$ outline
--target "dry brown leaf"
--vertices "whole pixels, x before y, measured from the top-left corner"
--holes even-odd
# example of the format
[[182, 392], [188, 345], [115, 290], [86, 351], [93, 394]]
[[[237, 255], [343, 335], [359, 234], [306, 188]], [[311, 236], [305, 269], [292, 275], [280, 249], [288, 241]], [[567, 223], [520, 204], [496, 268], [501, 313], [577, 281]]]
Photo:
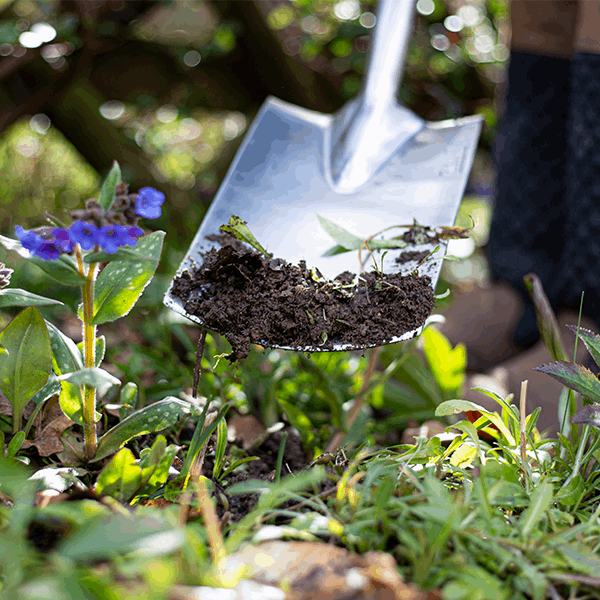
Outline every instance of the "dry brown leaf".
[[277, 586], [287, 591], [285, 600], [345, 600], [426, 600], [426, 593], [402, 581], [396, 569], [396, 564], [392, 556], [381, 552], [372, 552], [362, 557], [345, 549], [323, 543], [311, 542], [287, 542], [278, 540], [263, 543], [257, 546], [249, 546], [228, 557], [226, 570], [232, 570], [243, 564], [249, 569], [248, 578], [263, 583]]
[[25, 440], [23, 444], [22, 448], [29, 448], [34, 445], [41, 456], [48, 456], [52, 454], [64, 451], [64, 446], [61, 440], [61, 435], [63, 431], [75, 423], [63, 414], [58, 403], [57, 398], [49, 400], [40, 420], [39, 414], [35, 419], [37, 428], [34, 441]]

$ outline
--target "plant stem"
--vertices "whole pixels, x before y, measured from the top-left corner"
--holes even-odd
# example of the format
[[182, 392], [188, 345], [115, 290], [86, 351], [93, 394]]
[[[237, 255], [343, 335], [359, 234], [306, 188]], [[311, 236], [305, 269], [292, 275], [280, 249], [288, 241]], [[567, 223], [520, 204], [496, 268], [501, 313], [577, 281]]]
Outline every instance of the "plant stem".
[[332, 453], [336, 451], [342, 442], [346, 433], [350, 430], [354, 422], [362, 409], [371, 378], [374, 373], [381, 347], [377, 347], [370, 350], [369, 360], [365, 372], [361, 388], [347, 417], [344, 430], [337, 430], [326, 446], [325, 453]]
[[[84, 364], [86, 368], [95, 366], [96, 326], [91, 324], [93, 317], [94, 284], [97, 270], [97, 263], [90, 265], [86, 273], [79, 246], [77, 246], [76, 253], [80, 272], [87, 279], [82, 289], [83, 295], [83, 342]], [[94, 457], [97, 449], [96, 415], [96, 388], [84, 384], [82, 417], [84, 425], [84, 433], [86, 456], [90, 460]]]
[[576, 455], [572, 471], [569, 476], [561, 487], [561, 489], [567, 487], [579, 472], [586, 447], [588, 437], [591, 431], [591, 427], [589, 425], [585, 425], [583, 429]]

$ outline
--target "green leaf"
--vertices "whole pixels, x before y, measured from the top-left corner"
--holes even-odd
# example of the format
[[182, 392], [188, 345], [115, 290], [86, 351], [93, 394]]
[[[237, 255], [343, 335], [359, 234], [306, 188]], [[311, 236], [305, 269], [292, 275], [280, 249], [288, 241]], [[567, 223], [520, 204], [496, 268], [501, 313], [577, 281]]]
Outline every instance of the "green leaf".
[[227, 468], [221, 475], [221, 480], [225, 479], [226, 477], [236, 469], [243, 464], [257, 460], [260, 460], [260, 458], [255, 456], [250, 456], [235, 461], [230, 465]]
[[81, 353], [73, 340], [67, 336], [59, 329], [50, 322], [45, 321], [48, 330], [53, 356], [53, 366], [56, 374], [59, 375], [72, 372], [83, 368], [83, 361]]
[[[160, 486], [165, 484], [168, 478], [170, 468], [175, 457], [181, 446], [173, 445], [166, 446], [166, 437], [158, 435], [151, 449], [141, 457], [139, 463], [142, 468], [142, 476], [145, 486], [143, 490], [137, 493], [150, 493]], [[152, 467], [151, 471], [148, 467]]]
[[477, 411], [483, 414], [489, 412], [487, 409], [480, 405], [470, 401], [456, 399], [458, 400], [451, 400], [443, 402], [439, 405], [437, 407], [435, 411], [435, 416], [440, 417], [456, 414], [466, 411]]
[[592, 371], [580, 365], [566, 361], [559, 361], [533, 368], [533, 370], [548, 374], [560, 382], [567, 387], [574, 390], [583, 396], [595, 402], [600, 402], [600, 381]]
[[32, 396], [46, 384], [52, 367], [52, 355], [49, 334], [41, 314], [36, 307], [28, 307], [18, 314], [0, 334], [0, 343], [7, 351], [9, 355], [3, 355], [0, 361], [0, 387], [13, 407], [13, 426], [15, 432], [20, 427], [23, 409]]
[[568, 328], [575, 332], [584, 343], [588, 351], [597, 365], [600, 366], [600, 335], [596, 334], [589, 330], [580, 327], [579, 329], [575, 326], [571, 325], [567, 325]]
[[[326, 251], [323, 256], [333, 256], [348, 251], [359, 250], [366, 240], [354, 235], [335, 223], [317, 214], [317, 217], [322, 227], [338, 244]], [[409, 246], [408, 242], [400, 238], [393, 238], [385, 240], [381, 240], [369, 239], [368, 246], [371, 250], [378, 249], [400, 249]]]
[[537, 275], [530, 273], [524, 277], [524, 283], [531, 297], [535, 307], [537, 323], [540, 334], [553, 359], [557, 361], [567, 361], [569, 357], [566, 352], [563, 343], [557, 320], [543, 289], [542, 283]]
[[104, 468], [98, 477], [95, 492], [100, 495], [108, 495], [113, 497], [122, 503], [127, 503], [141, 486], [142, 480], [142, 468], [136, 464], [133, 453], [128, 448], [123, 448], [116, 453], [111, 460]]
[[74, 372], [61, 375], [58, 379], [62, 382], [67, 382], [74, 385], [87, 385], [91, 387], [96, 388], [100, 397], [106, 394], [109, 389], [114, 385], [120, 385], [120, 380], [101, 368], [95, 367], [87, 367]]
[[566, 506], [572, 506], [578, 504], [586, 490], [585, 483], [583, 477], [578, 473], [570, 482], [567, 486], [558, 490], [555, 499], [562, 504]]
[[[77, 344], [51, 323], [46, 321], [53, 353], [53, 364], [54, 372], [59, 376], [78, 371], [83, 369], [83, 359]], [[79, 425], [83, 426], [83, 387], [63, 380], [60, 384], [59, 406], [66, 416]], [[101, 417], [98, 412], [95, 417]]]
[[150, 256], [141, 256], [139, 252], [136, 251], [135, 247], [120, 247], [115, 253], [111, 254], [103, 251], [94, 253], [87, 254], [84, 258], [84, 262], [89, 263], [108, 263], [116, 260], [127, 261], [153, 261], [154, 259]]
[[18, 431], [13, 437], [8, 445], [7, 452], [7, 458], [11, 458], [15, 456], [17, 452], [21, 449], [22, 445], [25, 440], [26, 435], [24, 431]]
[[51, 261], [44, 260], [35, 256], [31, 256], [30, 252], [24, 248], [18, 240], [14, 240], [0, 235], [0, 244], [10, 251], [14, 251], [20, 256], [28, 260], [37, 266], [53, 279], [61, 284], [71, 286], [81, 286], [85, 283], [85, 279], [79, 272], [76, 260], [71, 256], [63, 253], [57, 260]]
[[96, 282], [94, 290], [94, 300], [92, 324], [96, 325], [113, 321], [127, 314], [135, 304], [145, 288], [151, 281], [159, 261], [165, 232], [157, 231], [142, 238], [134, 248], [143, 257], [152, 257], [152, 260], [128, 261], [115, 261], [110, 263], [103, 269]]
[[423, 330], [421, 336], [424, 341], [423, 350], [432, 373], [438, 385], [444, 392], [456, 395], [464, 383], [467, 363], [466, 349], [464, 345], [459, 343], [453, 350], [448, 340], [440, 331], [433, 327], [428, 327]]
[[62, 302], [34, 294], [21, 289], [15, 288], [13, 289], [9, 288], [0, 290], [0, 308], [4, 308], [12, 306], [30, 306], [53, 305], [63, 305]]
[[111, 169], [103, 183], [100, 191], [99, 202], [102, 208], [106, 212], [111, 208], [116, 198], [116, 187], [122, 180], [121, 170], [117, 161], [114, 161]]
[[[95, 561], [105, 558], [113, 558], [116, 554], [128, 552], [144, 547], [146, 542], [152, 541], [155, 545], [159, 544], [159, 540], [168, 547], [170, 552], [185, 542], [185, 535], [180, 530], [174, 530], [168, 519], [157, 513], [150, 518], [147, 514], [121, 514], [107, 518], [99, 517], [89, 521], [81, 528], [73, 534], [65, 537], [57, 550], [57, 554], [61, 557], [80, 562]], [[167, 538], [157, 538], [158, 535], [175, 535], [167, 542]]]
[[129, 440], [138, 436], [159, 431], [176, 423], [195, 410], [193, 406], [186, 402], [170, 396], [133, 413], [103, 435], [98, 442], [98, 449], [94, 461], [99, 460], [117, 451]]
[[291, 403], [277, 397], [278, 402], [285, 414], [290, 424], [299, 431], [301, 436], [309, 447], [314, 439], [313, 426], [308, 416], [300, 409]]
[[224, 418], [218, 421], [217, 432], [217, 443], [215, 452], [215, 456], [213, 472], [213, 480], [219, 480], [219, 476], [224, 466], [225, 458], [225, 454], [227, 443], [227, 424]]
[[538, 486], [531, 497], [529, 506], [522, 514], [519, 521], [519, 525], [523, 539], [528, 539], [534, 529], [551, 505], [553, 498], [553, 488], [551, 484], [547, 482], [541, 482]]
[[329, 235], [336, 241], [338, 245], [347, 250], [357, 250], [362, 246], [364, 239], [354, 235], [335, 223], [317, 214], [319, 222], [328, 235]]
[[256, 250], [267, 257], [271, 256], [256, 239], [243, 220], [239, 217], [232, 214], [227, 225], [222, 225], [220, 229], [235, 238], [248, 244]]

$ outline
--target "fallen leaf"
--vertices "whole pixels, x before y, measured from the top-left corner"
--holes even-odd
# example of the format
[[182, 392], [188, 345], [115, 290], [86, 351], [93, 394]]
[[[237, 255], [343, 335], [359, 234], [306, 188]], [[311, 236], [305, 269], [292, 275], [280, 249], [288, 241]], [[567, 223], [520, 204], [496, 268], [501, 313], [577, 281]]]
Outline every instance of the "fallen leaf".
[[72, 420], [65, 416], [58, 403], [57, 399], [51, 399], [48, 403], [40, 422], [40, 416], [36, 417], [36, 435], [34, 441], [25, 440], [22, 446], [25, 449], [35, 446], [41, 456], [45, 457], [58, 452], [63, 452], [65, 448], [61, 440], [61, 433], [74, 424]]
[[244, 578], [260, 583], [278, 587], [286, 591], [286, 600], [329, 600], [333, 598], [359, 600], [426, 600], [428, 595], [414, 586], [405, 584], [399, 576], [394, 558], [390, 555], [380, 552], [372, 552], [362, 557], [343, 548], [319, 542], [287, 542], [278, 540], [247, 547], [227, 557], [223, 569], [223, 573], [237, 571], [242, 565], [247, 571]]

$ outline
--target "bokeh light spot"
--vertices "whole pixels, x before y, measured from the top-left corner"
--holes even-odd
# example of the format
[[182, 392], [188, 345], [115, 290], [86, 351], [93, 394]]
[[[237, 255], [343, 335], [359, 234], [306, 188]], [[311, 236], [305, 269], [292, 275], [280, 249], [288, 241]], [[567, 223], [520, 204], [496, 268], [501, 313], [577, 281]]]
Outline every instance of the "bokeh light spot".
[[49, 128], [51, 124], [51, 122], [48, 116], [42, 113], [40, 113], [33, 116], [30, 120], [29, 125], [32, 130], [38, 134], [45, 135]]
[[337, 18], [344, 21], [357, 19], [360, 15], [360, 3], [356, 0], [343, 0], [337, 3], [334, 8], [334, 13]]
[[160, 122], [165, 123], [170, 123], [176, 120], [179, 112], [177, 108], [173, 105], [167, 104], [157, 109], [156, 113], [156, 117]]
[[191, 68], [197, 66], [201, 61], [201, 56], [199, 52], [195, 50], [190, 50], [183, 56], [183, 61], [185, 65]]
[[101, 115], [108, 120], [115, 120], [120, 118], [124, 114], [125, 110], [125, 105], [120, 101], [116, 100], [112, 100], [104, 103], [100, 106], [99, 110]]
[[433, 13], [435, 9], [435, 3], [431, 0], [419, 0], [417, 4], [417, 10], [420, 14], [425, 16], [429, 15]]

